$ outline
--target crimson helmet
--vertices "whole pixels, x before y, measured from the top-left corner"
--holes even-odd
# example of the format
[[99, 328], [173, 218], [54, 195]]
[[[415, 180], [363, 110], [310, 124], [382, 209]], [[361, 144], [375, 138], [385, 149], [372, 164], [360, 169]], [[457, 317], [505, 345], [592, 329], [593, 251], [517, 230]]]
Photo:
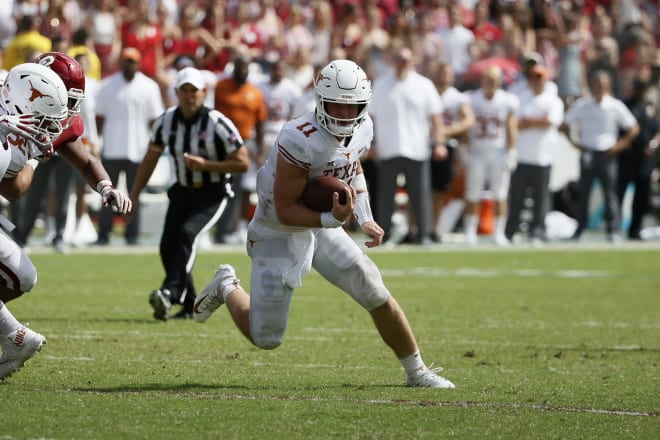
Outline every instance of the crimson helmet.
[[81, 102], [84, 98], [85, 84], [85, 74], [77, 61], [65, 53], [59, 52], [47, 52], [36, 58], [36, 63], [46, 66], [58, 74], [64, 83], [67, 89], [69, 114], [70, 116], [80, 111], [80, 106]]

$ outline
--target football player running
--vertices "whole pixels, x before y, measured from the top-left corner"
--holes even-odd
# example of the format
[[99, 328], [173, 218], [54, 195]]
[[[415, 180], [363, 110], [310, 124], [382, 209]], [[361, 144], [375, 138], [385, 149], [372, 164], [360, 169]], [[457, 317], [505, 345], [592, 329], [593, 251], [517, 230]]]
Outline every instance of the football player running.
[[[46, 67], [32, 63], [17, 65], [10, 70], [0, 92], [0, 194], [11, 201], [18, 199], [29, 187], [38, 162], [36, 157], [41, 158], [52, 154], [52, 143], [62, 132], [67, 116], [67, 94], [65, 85], [58, 75]], [[0, 215], [0, 345], [2, 352], [0, 359], [0, 381], [15, 372], [46, 343], [44, 336], [31, 330], [17, 321], [8, 309], [5, 303], [31, 291], [37, 281], [36, 268], [17, 243], [8, 235], [14, 226], [9, 220]]]
[[[371, 248], [381, 244], [384, 232], [373, 219], [360, 158], [370, 147], [373, 135], [373, 124], [366, 110], [371, 98], [371, 83], [362, 69], [350, 60], [335, 60], [322, 69], [315, 82], [316, 110], [286, 123], [278, 136], [266, 162], [259, 171], [257, 180], [258, 202], [255, 214], [248, 228], [247, 251], [252, 260], [251, 281], [252, 290], [250, 296], [241, 287], [233, 266], [221, 264], [214, 277], [196, 299], [193, 318], [202, 323], [224, 303], [240, 331], [256, 346], [263, 349], [274, 349], [281, 344], [287, 324], [293, 290], [302, 285], [302, 278], [313, 267], [326, 279], [347, 293], [370, 314], [384, 342], [392, 349], [406, 371], [408, 386], [454, 388], [454, 384], [426, 366], [421, 357], [415, 337], [403, 311], [384, 284], [378, 268], [341, 226], [353, 215], [369, 239], [365, 244]], [[345, 204], [340, 204], [338, 194], [334, 194], [332, 211], [315, 212], [302, 205], [300, 198], [308, 181], [324, 175], [331, 175], [351, 184]]]

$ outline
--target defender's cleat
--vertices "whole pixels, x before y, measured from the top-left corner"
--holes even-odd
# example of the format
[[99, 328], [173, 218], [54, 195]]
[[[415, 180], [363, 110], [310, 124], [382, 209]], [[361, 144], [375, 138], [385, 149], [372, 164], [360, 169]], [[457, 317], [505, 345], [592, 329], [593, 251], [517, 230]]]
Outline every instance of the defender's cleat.
[[44, 336], [31, 330], [25, 326], [21, 326], [9, 335], [0, 338], [0, 345], [3, 351], [2, 356], [0, 356], [0, 380], [4, 379], [20, 369], [24, 363], [38, 352], [47, 341]]
[[223, 264], [217, 269], [213, 278], [209, 283], [196, 298], [194, 303], [193, 314], [195, 320], [201, 323], [206, 321], [214, 311], [218, 309], [224, 303], [223, 292], [228, 286], [238, 286], [240, 281], [237, 277], [234, 269], [231, 265]]
[[159, 289], [151, 292], [149, 298], [149, 302], [153, 309], [153, 317], [158, 320], [166, 321], [168, 317], [168, 313], [171, 307], [171, 303], [170, 294], [169, 290], [165, 289]]
[[437, 374], [438, 372], [442, 371], [442, 367], [431, 369], [425, 366], [424, 368], [416, 372], [416, 374], [407, 378], [406, 386], [411, 387], [446, 388], [455, 388], [455, 386], [452, 382]]

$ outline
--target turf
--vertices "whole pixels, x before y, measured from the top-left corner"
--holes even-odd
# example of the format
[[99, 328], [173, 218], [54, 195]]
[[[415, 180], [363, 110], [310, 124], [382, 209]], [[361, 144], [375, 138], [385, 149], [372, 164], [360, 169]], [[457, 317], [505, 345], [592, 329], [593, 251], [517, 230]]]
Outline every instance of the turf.
[[[49, 343], [23, 369], [0, 384], [0, 438], [101, 439], [436, 439], [441, 438], [528, 439], [660, 439], [660, 254], [657, 249], [574, 249], [484, 251], [435, 251], [369, 251], [382, 270], [386, 284], [405, 309], [419, 341], [425, 361], [445, 368], [442, 374], [458, 385], [455, 390], [408, 389], [399, 363], [381, 341], [365, 312], [313, 271], [296, 292], [283, 346], [268, 352], [253, 348], [237, 331], [224, 307], [202, 325], [189, 321], [153, 321], [146, 296], [161, 282], [162, 271], [157, 254], [35, 254], [31, 256], [40, 271], [38, 288], [8, 305], [15, 316], [46, 336]], [[200, 290], [221, 261], [234, 264], [245, 286], [249, 286], [249, 259], [241, 252], [200, 254], [194, 273]]]

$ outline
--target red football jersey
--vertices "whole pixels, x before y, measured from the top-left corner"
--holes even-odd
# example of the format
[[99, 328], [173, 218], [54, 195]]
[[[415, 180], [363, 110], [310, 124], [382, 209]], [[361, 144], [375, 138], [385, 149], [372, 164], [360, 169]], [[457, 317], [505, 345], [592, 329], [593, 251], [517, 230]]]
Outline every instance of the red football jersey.
[[84, 131], [84, 126], [82, 117], [80, 114], [76, 114], [70, 118], [68, 126], [53, 143], [53, 149], [56, 150], [60, 146], [66, 143], [72, 142], [82, 135]]

